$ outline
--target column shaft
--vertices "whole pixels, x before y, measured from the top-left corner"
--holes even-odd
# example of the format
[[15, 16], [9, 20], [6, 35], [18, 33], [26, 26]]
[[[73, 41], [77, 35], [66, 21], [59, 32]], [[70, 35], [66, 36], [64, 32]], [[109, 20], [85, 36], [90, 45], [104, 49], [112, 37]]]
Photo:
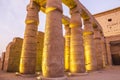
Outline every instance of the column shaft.
[[65, 70], [68, 71], [69, 71], [70, 67], [70, 36], [71, 32], [70, 34], [71, 29], [70, 29], [69, 25], [65, 25], [65, 56], [64, 54], [65, 58]]
[[83, 32], [84, 40], [84, 46], [85, 56], [86, 70], [89, 71], [96, 70], [97, 68], [97, 59], [96, 58], [95, 47], [93, 35], [93, 30], [92, 25], [90, 21], [84, 21], [84, 34]]
[[96, 50], [95, 48], [96, 53], [97, 63], [97, 69], [102, 69], [103, 67], [103, 56], [102, 52], [101, 39], [100, 32], [96, 29], [94, 29], [94, 38], [95, 46]]
[[102, 35], [101, 40], [102, 51], [103, 57], [103, 64], [104, 68], [108, 63], [107, 58], [107, 52], [105, 42], [104, 37]]
[[82, 28], [82, 23], [80, 15], [78, 11], [74, 9], [76, 9], [75, 7], [72, 11], [71, 9], [71, 18], [70, 23], [71, 33], [71, 37], [70, 42], [71, 40], [70, 45], [70, 72], [73, 73], [85, 72], [85, 67], [84, 54], [83, 41], [82, 34], [82, 30], [81, 26]]
[[38, 20], [39, 15], [38, 17], [39, 7], [39, 5], [34, 2], [31, 2], [27, 7], [27, 15], [25, 23], [26, 21], [26, 27], [24, 37], [22, 49], [22, 52], [20, 62], [20, 70], [19, 68], [20, 73], [25, 74], [33, 74], [35, 73], [36, 61], [36, 55], [37, 41], [37, 33], [39, 18]]
[[112, 60], [110, 47], [110, 43], [108, 41], [106, 45], [107, 49], [107, 53], [108, 65], [112, 65]]
[[[47, 80], [47, 78], [55, 78], [59, 77], [63, 77], [64, 75], [64, 40], [62, 32], [62, 4], [61, 0], [47, 0], [46, 9], [46, 21], [45, 34], [44, 45], [43, 54], [42, 67], [43, 77], [45, 77], [46, 79], [43, 80]], [[50, 79], [52, 80], [54, 79]]]

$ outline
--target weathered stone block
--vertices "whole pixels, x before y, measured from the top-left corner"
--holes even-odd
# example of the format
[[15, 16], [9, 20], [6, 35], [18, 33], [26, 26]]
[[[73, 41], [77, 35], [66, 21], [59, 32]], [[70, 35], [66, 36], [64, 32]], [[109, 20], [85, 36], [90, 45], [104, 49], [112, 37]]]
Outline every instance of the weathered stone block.
[[12, 42], [9, 43], [6, 49], [5, 59], [4, 64], [3, 70], [6, 71], [10, 72], [14, 72], [19, 71], [19, 65], [21, 52], [23, 39], [17, 37], [15, 38], [14, 38]]

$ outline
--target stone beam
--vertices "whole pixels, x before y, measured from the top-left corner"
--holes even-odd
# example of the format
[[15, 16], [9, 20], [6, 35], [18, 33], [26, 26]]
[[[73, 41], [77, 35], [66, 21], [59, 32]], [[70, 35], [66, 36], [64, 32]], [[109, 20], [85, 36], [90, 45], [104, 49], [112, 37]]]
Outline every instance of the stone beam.
[[[97, 21], [87, 9], [83, 6], [79, 0], [62, 0], [63, 3], [71, 9], [77, 6], [79, 8], [80, 14], [81, 15], [83, 19], [89, 19], [90, 18], [92, 22], [94, 28], [95, 26], [96, 28], [96, 24], [98, 26], [99, 30], [101, 30], [102, 33], [102, 27], [101, 26]], [[39, 4], [40, 4], [42, 8], [41, 8], [43, 12], [45, 11], [44, 8], [45, 10], [46, 0], [34, 0]]]

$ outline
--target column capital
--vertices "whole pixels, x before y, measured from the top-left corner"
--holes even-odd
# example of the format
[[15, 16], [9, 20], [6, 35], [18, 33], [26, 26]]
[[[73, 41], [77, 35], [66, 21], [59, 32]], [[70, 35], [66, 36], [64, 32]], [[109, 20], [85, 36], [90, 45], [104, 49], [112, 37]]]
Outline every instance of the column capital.
[[70, 8], [70, 13], [71, 15], [77, 13], [79, 13], [80, 15], [79, 8], [77, 6], [75, 7], [71, 9]]
[[27, 11], [33, 10], [37, 10], [39, 13], [40, 7], [40, 5], [33, 1], [31, 1], [27, 6]]
[[79, 12], [75, 12], [75, 13], [71, 15], [70, 26], [70, 28], [81, 27], [82, 27], [82, 23], [80, 13]]
[[95, 34], [91, 31], [84, 31], [83, 34], [83, 36], [91, 35]]
[[101, 39], [101, 35], [99, 30], [94, 30], [94, 39]]
[[[56, 0], [51, 1], [53, 0], [49, 1], [47, 1], [46, 5], [47, 3], [46, 8], [46, 14], [52, 11], [58, 10], [59, 12], [63, 13], [63, 9], [61, 3], [60, 4], [61, 0], [56, 1], [58, 0], [54, 1]], [[54, 2], [56, 3], [53, 3]]]

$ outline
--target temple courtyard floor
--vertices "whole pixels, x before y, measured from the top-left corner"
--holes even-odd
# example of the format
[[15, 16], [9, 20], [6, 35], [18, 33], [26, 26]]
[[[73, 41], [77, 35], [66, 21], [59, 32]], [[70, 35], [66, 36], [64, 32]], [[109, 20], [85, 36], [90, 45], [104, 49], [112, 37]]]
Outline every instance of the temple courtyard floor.
[[[120, 66], [108, 66], [110, 67], [106, 67], [105, 69], [97, 71], [86, 73], [77, 74], [69, 76], [68, 79], [69, 80], [120, 80]], [[24, 76], [16, 75], [15, 73], [11, 73], [0, 71], [0, 80], [41, 80], [36, 78], [38, 77], [28, 76]]]

